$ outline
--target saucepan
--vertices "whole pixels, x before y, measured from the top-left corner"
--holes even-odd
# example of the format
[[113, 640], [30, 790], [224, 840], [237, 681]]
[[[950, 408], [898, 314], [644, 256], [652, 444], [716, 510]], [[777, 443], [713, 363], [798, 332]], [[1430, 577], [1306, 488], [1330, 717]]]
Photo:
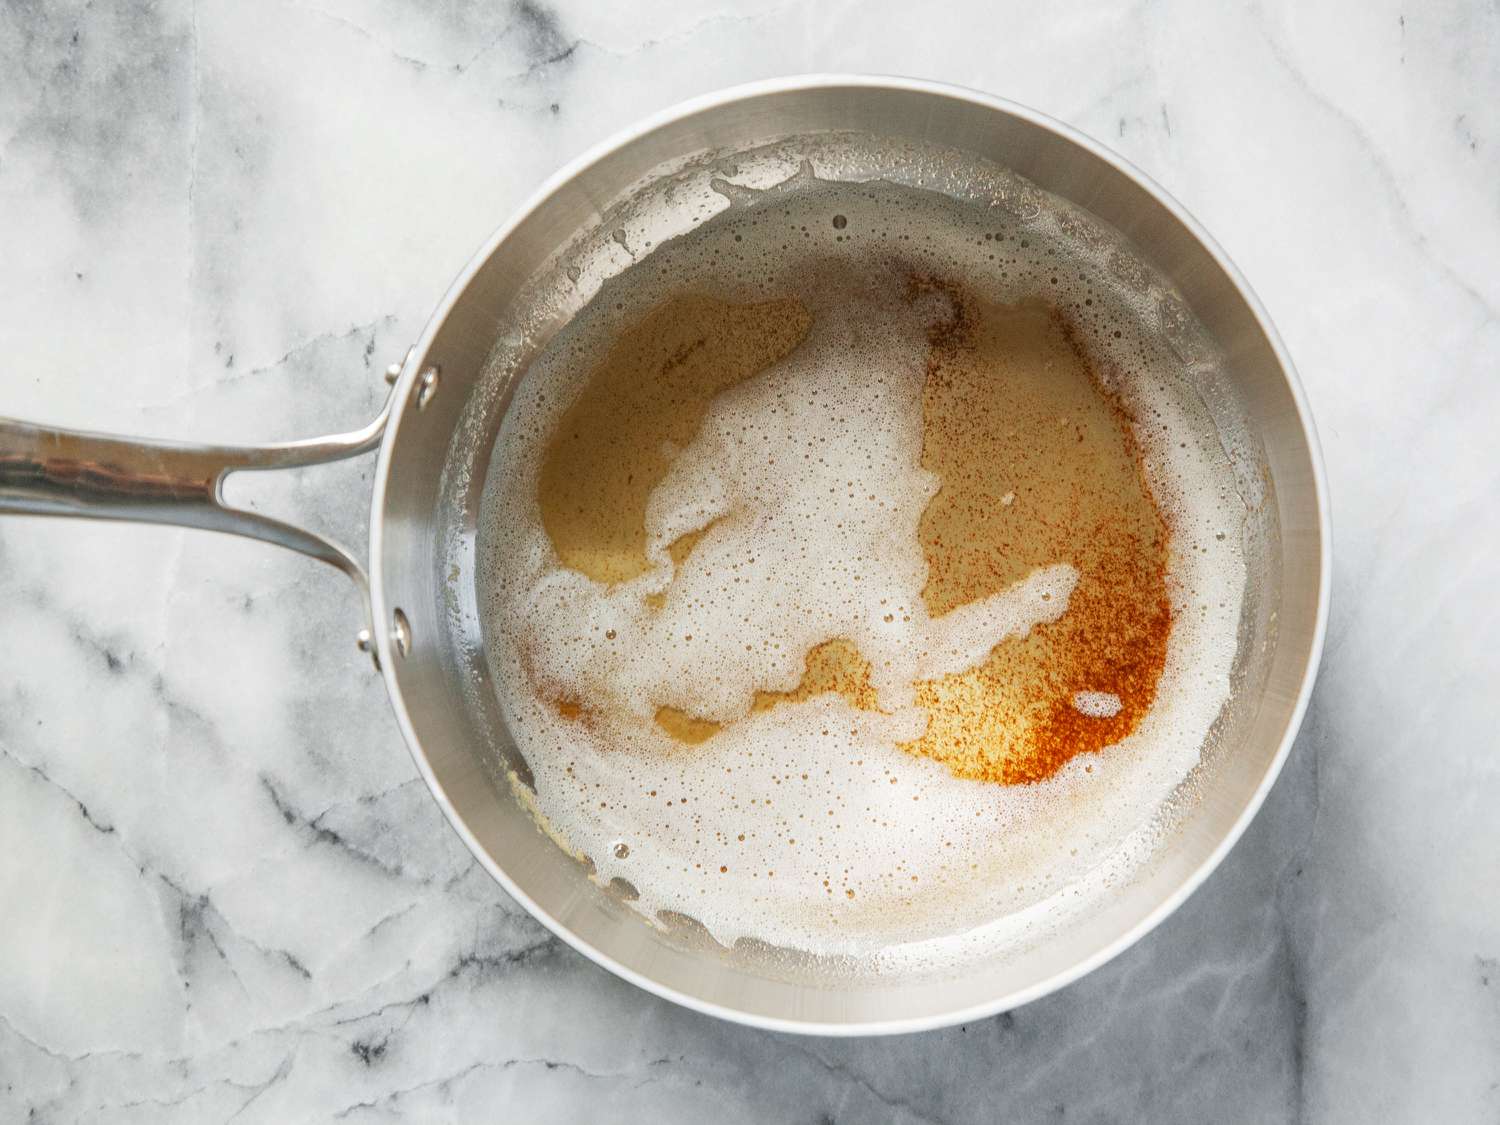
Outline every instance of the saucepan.
[[[391, 395], [378, 417], [356, 432], [258, 448], [138, 441], [0, 420], [0, 508], [2, 512], [148, 521], [229, 532], [278, 543], [338, 567], [353, 579], [368, 608], [368, 626], [357, 638], [382, 675], [417, 768], [453, 827], [494, 880], [553, 932], [612, 972], [663, 997], [720, 1017], [773, 1029], [824, 1034], [872, 1034], [929, 1028], [1000, 1012], [1055, 990], [1114, 956], [1159, 923], [1210, 874], [1257, 811], [1286, 758], [1307, 701], [1325, 631], [1330, 565], [1325, 487], [1313, 426], [1292, 364], [1255, 295], [1206, 232], [1149, 178], [1095, 141], [1035, 111], [984, 94], [907, 79], [815, 75], [741, 87], [684, 104], [623, 133], [560, 172], [482, 246], [437, 306], [420, 337], [389, 371]], [[736, 154], [774, 152], [794, 167], [801, 138], [869, 136], [971, 154], [1071, 203], [1121, 235], [1170, 285], [1218, 346], [1233, 398], [1255, 436], [1258, 509], [1266, 546], [1254, 559], [1234, 693], [1216, 727], [1215, 749], [1151, 859], [1100, 908], [1024, 950], [966, 965], [962, 974], [867, 974], [806, 967], [746, 943], [734, 948], [647, 920], [539, 827], [516, 791], [532, 778], [507, 729], [485, 666], [475, 564], [476, 515], [496, 433], [525, 365], [609, 275], [629, 264], [642, 246], [681, 230], [686, 203], [710, 175], [730, 179], [750, 165]], [[229, 474], [310, 465], [377, 451], [367, 565], [321, 535], [225, 504], [221, 486]], [[817, 168], [818, 175], [866, 179], [881, 172], [855, 163]]]

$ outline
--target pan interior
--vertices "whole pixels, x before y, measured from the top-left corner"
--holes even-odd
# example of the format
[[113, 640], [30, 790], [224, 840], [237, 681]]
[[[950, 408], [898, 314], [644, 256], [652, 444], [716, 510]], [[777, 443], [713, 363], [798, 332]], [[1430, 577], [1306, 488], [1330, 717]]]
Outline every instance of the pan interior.
[[[861, 134], [826, 133], [786, 138], [738, 151], [706, 151], [653, 170], [563, 245], [497, 316], [493, 347], [469, 394], [447, 455], [439, 490], [440, 576], [449, 659], [468, 672], [460, 681], [488, 786], [515, 818], [530, 818], [537, 804], [538, 769], [512, 738], [497, 657], [505, 638], [495, 635], [493, 537], [495, 499], [517, 466], [494, 454], [506, 417], [514, 417], [516, 397], [534, 391], [527, 379], [535, 361], [597, 296], [613, 299], [612, 280], [652, 259], [653, 251], [738, 208], [770, 220], [792, 194], [843, 185], [851, 207], [860, 196], [894, 189], [946, 197], [961, 209], [986, 208], [996, 237], [1089, 273], [1098, 300], [1118, 308], [1147, 336], [1154, 355], [1211, 425], [1245, 515], [1237, 533], [1247, 579], [1238, 619], [1231, 694], [1201, 747], [1201, 758], [1152, 814], [1076, 872], [1072, 895], [1036, 894], [1001, 919], [966, 918], [965, 937], [934, 958], [930, 945], [808, 953], [792, 941], [766, 942], [752, 931], [725, 934], [683, 910], [640, 911], [638, 893], [610, 856], [586, 854], [539, 817], [533, 824], [537, 850], [553, 853], [535, 864], [538, 879], [567, 881], [562, 924], [570, 911], [598, 913], [640, 950], [667, 950], [725, 971], [806, 988], [880, 988], [884, 980], [954, 979], [982, 964], [1021, 960], [1088, 922], [1079, 910], [1097, 911], [1100, 895], [1076, 893], [1079, 882], [1119, 893], [1152, 877], [1155, 858], [1170, 851], [1226, 758], [1246, 735], [1263, 682], [1273, 647], [1280, 545], [1274, 490], [1264, 451], [1220, 342], [1196, 320], [1185, 297], [1122, 234], [1098, 217], [1000, 166], [943, 146]], [[786, 268], [810, 268], [789, 246]]]

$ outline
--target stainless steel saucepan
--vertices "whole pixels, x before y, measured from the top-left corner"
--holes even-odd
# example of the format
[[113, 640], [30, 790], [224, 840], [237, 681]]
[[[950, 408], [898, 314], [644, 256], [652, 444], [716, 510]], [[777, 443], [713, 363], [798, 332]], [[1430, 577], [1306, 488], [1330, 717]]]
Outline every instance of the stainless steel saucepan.
[[[1136, 169], [1092, 140], [1034, 111], [982, 94], [914, 80], [815, 76], [741, 87], [682, 105], [618, 136], [557, 174], [481, 248], [434, 311], [421, 337], [389, 374], [395, 385], [381, 415], [359, 432], [265, 447], [214, 447], [138, 441], [0, 421], [0, 512], [137, 520], [225, 531], [279, 543], [339, 567], [356, 582], [369, 607], [369, 628], [359, 637], [383, 675], [415, 764], [455, 830], [494, 878], [544, 924], [599, 964], [659, 995], [725, 1018], [785, 1031], [861, 1034], [916, 1030], [990, 1015], [1046, 994], [1109, 959], [1155, 926], [1206, 878], [1250, 821], [1282, 766], [1306, 704], [1324, 636], [1330, 567], [1325, 485], [1311, 421], [1291, 363], [1255, 296], [1213, 241], [1183, 209]], [[1174, 286], [1224, 355], [1232, 390], [1258, 442], [1268, 543], [1250, 573], [1254, 607], [1243, 632], [1236, 691], [1219, 724], [1218, 750], [1155, 856], [1105, 907], [1018, 954], [968, 965], [962, 975], [875, 975], [789, 968], [785, 957], [716, 944], [650, 925], [544, 834], [511, 791], [506, 770], [528, 774], [506, 730], [484, 663], [473, 566], [476, 512], [496, 432], [515, 379], [582, 300], [532, 301], [539, 279], [566, 267], [580, 293], [629, 257], [609, 257], [612, 218], [639, 196], [693, 167], [734, 170], [733, 156], [795, 138], [835, 134], [941, 146], [1010, 169], [1116, 229]], [[224, 505], [220, 488], [229, 473], [307, 465], [377, 451], [368, 568], [342, 548], [308, 531]], [[656, 190], [659, 227], [670, 234], [674, 192]], [[515, 361], [496, 371], [497, 339]], [[519, 325], [512, 312], [524, 301], [537, 311]]]

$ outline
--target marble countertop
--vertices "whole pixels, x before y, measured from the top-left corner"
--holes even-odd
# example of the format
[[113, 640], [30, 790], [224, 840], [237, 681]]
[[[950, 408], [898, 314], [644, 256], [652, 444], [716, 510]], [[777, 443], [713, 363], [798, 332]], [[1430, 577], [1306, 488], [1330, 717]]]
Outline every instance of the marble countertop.
[[[0, 528], [0, 1119], [50, 1121], [521, 1120], [539, 1122], [1417, 1121], [1494, 1121], [1500, 1114], [1500, 654], [1500, 458], [1500, 10], [1481, 2], [1206, 5], [1180, 0], [1113, 6], [869, 3], [403, 4], [391, 1], [59, 3], [0, 6], [0, 413], [77, 427], [209, 440], [280, 440], [361, 425], [382, 396], [382, 378], [470, 252], [545, 175], [611, 131], [682, 98], [744, 80], [810, 70], [899, 71], [1012, 96], [1083, 128], [1148, 170], [1207, 224], [1257, 287], [1298, 362], [1322, 433], [1336, 526], [1333, 616], [1323, 670], [1292, 760], [1254, 825], [1211, 881], [1150, 937], [1080, 983], [1010, 1014], [957, 1029], [882, 1040], [808, 1040], [733, 1027], [661, 1002], [605, 974], [534, 924], [471, 860], [418, 781], [379, 684], [351, 643], [361, 610], [340, 574], [260, 545], [208, 534], [10, 517]], [[256, 502], [358, 541], [371, 468], [360, 462], [255, 484]]]

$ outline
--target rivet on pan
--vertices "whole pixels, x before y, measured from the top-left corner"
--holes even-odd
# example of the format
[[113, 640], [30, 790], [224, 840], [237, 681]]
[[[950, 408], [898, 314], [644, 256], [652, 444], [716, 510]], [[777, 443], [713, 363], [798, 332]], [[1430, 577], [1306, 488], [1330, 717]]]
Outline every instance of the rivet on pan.
[[412, 345], [408, 349], [402, 361], [390, 364], [385, 371], [385, 379], [388, 384], [394, 384], [398, 379], [405, 365], [409, 363], [416, 350], [416, 346]]
[[380, 663], [378, 651], [373, 642], [373, 635], [369, 629], [361, 629], [356, 638], [356, 645], [359, 650], [369, 655], [376, 670], [380, 671]]
[[392, 639], [400, 655], [404, 657], [408, 655], [411, 645], [411, 631], [408, 619], [400, 608], [396, 608], [393, 613], [393, 620]]
[[433, 365], [423, 370], [418, 379], [417, 386], [416, 402], [419, 411], [425, 410], [438, 388], [440, 376], [440, 367]]

